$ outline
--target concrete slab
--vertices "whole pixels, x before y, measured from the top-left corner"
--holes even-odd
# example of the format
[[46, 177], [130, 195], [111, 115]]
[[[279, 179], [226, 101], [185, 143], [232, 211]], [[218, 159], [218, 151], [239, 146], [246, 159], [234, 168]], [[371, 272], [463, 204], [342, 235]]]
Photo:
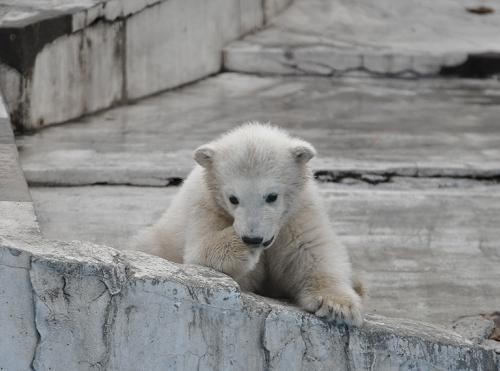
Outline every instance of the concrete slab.
[[494, 178], [500, 175], [500, 127], [497, 123], [500, 115], [500, 82], [493, 80], [407, 80], [350, 78], [329, 79], [313, 77], [260, 77], [227, 73], [190, 86], [140, 101], [129, 106], [116, 108], [63, 126], [48, 128], [30, 136], [19, 136], [17, 140], [21, 160], [28, 182], [41, 185], [80, 185], [100, 183], [146, 185], [162, 185], [174, 183], [187, 174], [193, 163], [191, 153], [198, 146], [240, 123], [251, 120], [271, 121], [312, 142], [318, 150], [319, 158], [312, 164], [316, 170], [325, 170], [328, 177], [351, 173], [435, 177]]
[[[258, 73], [336, 75], [358, 71], [380, 75], [402, 76], [407, 75], [434, 75], [443, 72], [471, 75], [494, 74], [500, 72], [498, 33], [500, 25], [500, 2], [492, 1], [484, 4], [469, 0], [445, 0], [437, 2], [430, 0], [413, 0], [409, 1], [385, 0], [375, 2], [362, 0], [296, 0], [288, 9], [275, 19], [269, 27], [228, 46], [225, 52], [225, 68], [231, 71]], [[481, 15], [473, 11], [481, 5], [489, 12]]]
[[[341, 185], [322, 185], [333, 226], [349, 249], [355, 266], [365, 276], [370, 292], [368, 312], [394, 317], [409, 318], [450, 325], [459, 317], [495, 312], [500, 306], [499, 267], [500, 261], [500, 186], [474, 187], [465, 191], [461, 189], [397, 190], [347, 188]], [[44, 188], [35, 187], [31, 189], [39, 222], [46, 237], [67, 240], [78, 239], [107, 244], [121, 249], [138, 230], [154, 222], [167, 207], [176, 188], [95, 186], [91, 187], [68, 187]]]

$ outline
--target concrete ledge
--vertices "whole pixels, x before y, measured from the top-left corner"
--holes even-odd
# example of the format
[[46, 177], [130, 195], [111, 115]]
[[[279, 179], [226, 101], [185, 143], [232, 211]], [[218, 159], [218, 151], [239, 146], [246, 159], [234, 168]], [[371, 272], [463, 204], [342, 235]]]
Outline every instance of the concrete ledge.
[[0, 89], [4, 94], [11, 119], [16, 128], [32, 130], [48, 125], [63, 122], [131, 99], [135, 99], [196, 80], [219, 71], [222, 64], [222, 49], [226, 43], [258, 28], [287, 5], [291, 0], [217, 0], [213, 1], [153, 0], [132, 1], [124, 0], [75, 0], [58, 4], [48, 1], [37, 2], [26, 0], [14, 2], [3, 0], [0, 5]]
[[330, 325], [293, 307], [241, 292], [230, 278], [207, 268], [179, 265], [139, 253], [121, 253], [108, 247], [79, 242], [67, 243], [43, 240], [37, 235], [25, 236], [15, 241], [0, 238], [0, 275], [6, 283], [2, 299], [16, 305], [0, 305], [0, 322], [6, 331], [2, 338], [10, 341], [0, 348], [0, 368], [23, 370], [32, 365], [34, 369], [83, 370], [98, 367], [109, 370], [161, 370], [166, 368], [185, 369], [212, 369], [257, 370], [261, 369], [290, 370], [326, 368], [360, 370], [422, 369], [493, 370], [500, 366], [499, 357], [492, 351], [476, 345], [453, 332], [431, 325], [411, 321], [368, 316], [363, 327], [355, 329]]
[[487, 77], [500, 73], [499, 45], [496, 39], [500, 23], [500, 14], [493, 3], [492, 11], [485, 17], [470, 11], [470, 3], [447, 0], [437, 2], [426, 0], [401, 2], [396, 0], [385, 0], [373, 3], [357, 0], [346, 2], [334, 0], [297, 0], [282, 14], [261, 30], [227, 46], [224, 53], [224, 67], [229, 71], [265, 74], [338, 76], [348, 74], [366, 74], [393, 77], [411, 77], [445, 75], [472, 77]]

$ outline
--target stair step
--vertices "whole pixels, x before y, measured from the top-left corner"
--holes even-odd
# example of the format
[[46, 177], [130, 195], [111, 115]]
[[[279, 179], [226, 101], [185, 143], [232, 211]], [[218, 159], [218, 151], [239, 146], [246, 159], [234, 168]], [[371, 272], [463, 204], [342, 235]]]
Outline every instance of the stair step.
[[338, 75], [359, 72], [388, 76], [429, 76], [441, 74], [482, 77], [500, 73], [500, 45], [498, 37], [500, 26], [500, 3], [496, 1], [485, 3], [485, 7], [492, 11], [483, 15], [473, 11], [478, 3], [470, 1], [442, 0], [416, 0], [404, 1], [392, 0], [376, 1], [354, 0], [347, 1], [329, 0], [297, 0], [265, 29], [232, 43], [225, 48], [225, 68], [229, 71], [265, 74], [289, 74]]

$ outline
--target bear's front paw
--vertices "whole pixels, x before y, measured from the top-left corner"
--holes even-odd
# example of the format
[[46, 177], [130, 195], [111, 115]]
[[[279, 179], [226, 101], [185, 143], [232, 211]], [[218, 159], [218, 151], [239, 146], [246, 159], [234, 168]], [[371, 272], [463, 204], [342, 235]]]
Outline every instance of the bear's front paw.
[[345, 323], [349, 325], [359, 326], [363, 323], [363, 319], [361, 301], [359, 297], [356, 293], [344, 292], [345, 293], [332, 294], [328, 293], [322, 294], [315, 294], [307, 295], [301, 299], [299, 303], [302, 308], [307, 311], [315, 314], [315, 315], [328, 321], [334, 321], [338, 323]]

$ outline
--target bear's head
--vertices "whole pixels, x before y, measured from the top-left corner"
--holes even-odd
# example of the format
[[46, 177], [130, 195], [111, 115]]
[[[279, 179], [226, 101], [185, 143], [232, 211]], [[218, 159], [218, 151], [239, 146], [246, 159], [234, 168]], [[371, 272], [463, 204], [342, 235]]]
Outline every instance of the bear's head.
[[246, 244], [255, 247], [270, 247], [275, 240], [280, 230], [301, 203], [301, 195], [311, 174], [307, 164], [316, 153], [312, 145], [302, 140], [292, 137], [277, 127], [256, 123], [250, 123], [232, 130], [216, 140], [198, 148], [194, 155], [196, 162], [204, 168], [205, 180], [216, 205], [226, 211], [233, 219], [233, 225], [236, 232]]

